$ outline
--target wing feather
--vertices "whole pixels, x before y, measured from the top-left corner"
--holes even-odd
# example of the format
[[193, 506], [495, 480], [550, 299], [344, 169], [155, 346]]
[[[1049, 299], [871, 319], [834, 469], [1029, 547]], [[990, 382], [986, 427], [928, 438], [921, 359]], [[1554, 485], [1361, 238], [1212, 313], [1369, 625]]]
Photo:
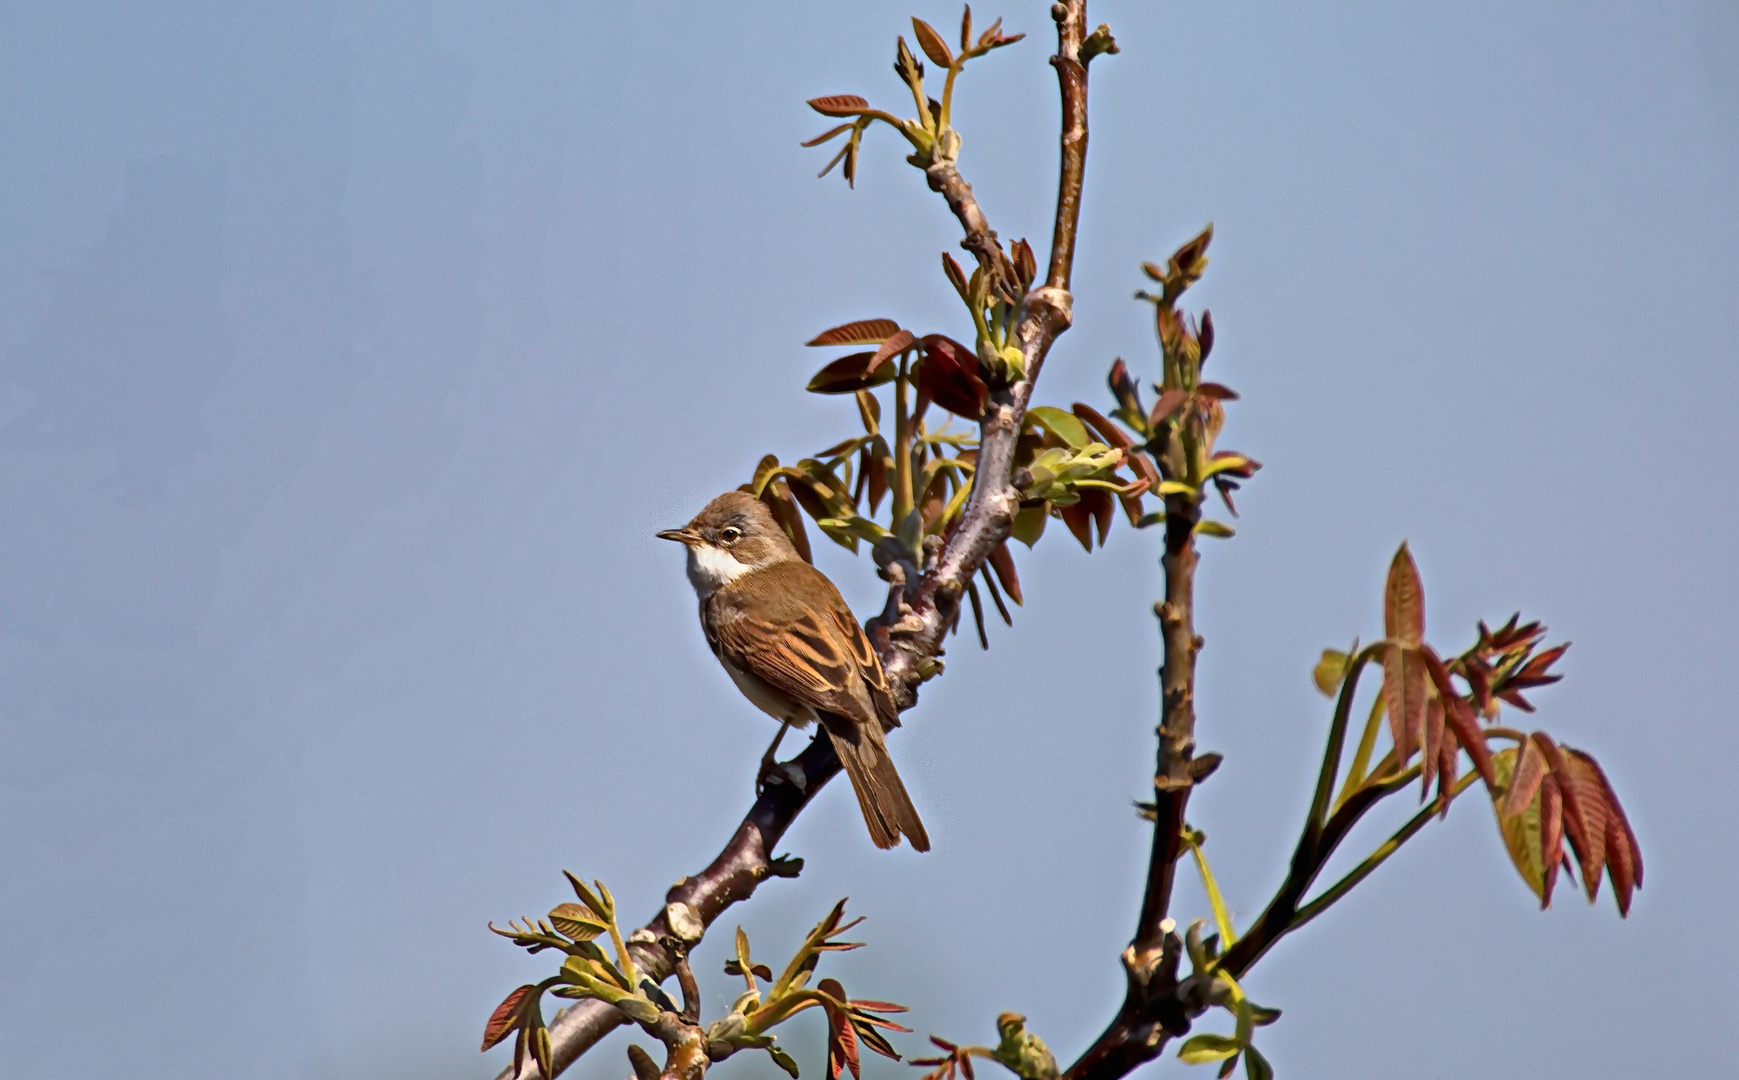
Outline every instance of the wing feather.
[[[830, 712], [861, 722], [878, 716], [870, 686], [886, 682], [877, 658], [837, 591], [827, 582], [832, 617], [820, 616], [799, 604], [759, 603], [751, 616], [724, 590], [714, 594], [708, 628], [720, 658], [751, 674], [812, 709]], [[799, 567], [825, 582], [825, 578], [806, 564], [798, 563], [765, 568], [755, 573], [769, 573], [787, 566]], [[767, 582], [774, 595], [789, 595], [779, 582]]]

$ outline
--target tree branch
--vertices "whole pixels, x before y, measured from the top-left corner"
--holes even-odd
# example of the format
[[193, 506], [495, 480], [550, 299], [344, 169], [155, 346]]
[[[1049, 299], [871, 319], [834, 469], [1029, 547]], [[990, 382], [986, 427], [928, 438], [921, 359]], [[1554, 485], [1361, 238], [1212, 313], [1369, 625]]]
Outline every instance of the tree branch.
[[[1033, 388], [1052, 343], [1070, 326], [1072, 301], [1069, 289], [1087, 137], [1085, 68], [1078, 59], [1086, 0], [1058, 4], [1058, 54], [1051, 60], [1058, 70], [1063, 103], [1062, 162], [1048, 278], [1026, 295], [1016, 334], [1024, 359], [1024, 378], [995, 392], [981, 425], [980, 451], [967, 504], [941, 551], [927, 551], [922, 575], [894, 574], [888, 611], [866, 624], [902, 711], [916, 703], [918, 684], [939, 671], [943, 639], [952, 626], [968, 584], [1010, 532], [1020, 499], [1012, 481], [1016, 446]], [[771, 876], [794, 876], [800, 862], [773, 861], [771, 853], [800, 811], [841, 768], [829, 739], [816, 739], [785, 767], [793, 782], [768, 786], [720, 853], [701, 874], [678, 881], [667, 894], [667, 907], [628, 938], [636, 963], [660, 984], [674, 972], [674, 961], [658, 940], [678, 935], [672, 925], [672, 908], [681, 924], [690, 915], [707, 927], [730, 905], [750, 897], [760, 882]], [[559, 1074], [627, 1018], [612, 1006], [589, 999], [560, 1012], [549, 1025], [554, 1073]], [[964, 246], [1000, 273], [1004, 256], [970, 188], [951, 161], [926, 170], [927, 181], [943, 195], [965, 231]], [[529, 1061], [520, 1080], [540, 1080], [540, 1071]], [[498, 1080], [514, 1080], [511, 1067], [499, 1073]]]
[[1177, 977], [1178, 938], [1168, 914], [1190, 790], [1218, 762], [1215, 756], [1195, 760], [1193, 693], [1196, 656], [1202, 643], [1193, 626], [1193, 578], [1198, 559], [1192, 540], [1201, 509], [1194, 496], [1176, 495], [1167, 497], [1165, 570], [1166, 598], [1157, 608], [1166, 655], [1162, 675], [1162, 712], [1155, 778], [1155, 823], [1146, 887], [1134, 938], [1121, 956], [1127, 979], [1125, 1000], [1105, 1030], [1066, 1072], [1068, 1080], [1119, 1077], [1160, 1054], [1169, 1036], [1189, 1031], [1189, 1018], [1206, 1007], [1191, 980], [1180, 984]]

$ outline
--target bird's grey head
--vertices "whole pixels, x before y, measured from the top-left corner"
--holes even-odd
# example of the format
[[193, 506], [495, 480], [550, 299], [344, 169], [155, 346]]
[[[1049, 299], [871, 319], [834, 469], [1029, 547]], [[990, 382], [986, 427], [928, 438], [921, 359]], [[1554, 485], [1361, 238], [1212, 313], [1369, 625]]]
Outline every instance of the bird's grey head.
[[698, 595], [704, 599], [723, 585], [759, 567], [800, 556], [765, 504], [746, 492], [733, 490], [716, 497], [683, 528], [658, 532], [658, 537], [684, 543], [688, 553], [687, 574]]

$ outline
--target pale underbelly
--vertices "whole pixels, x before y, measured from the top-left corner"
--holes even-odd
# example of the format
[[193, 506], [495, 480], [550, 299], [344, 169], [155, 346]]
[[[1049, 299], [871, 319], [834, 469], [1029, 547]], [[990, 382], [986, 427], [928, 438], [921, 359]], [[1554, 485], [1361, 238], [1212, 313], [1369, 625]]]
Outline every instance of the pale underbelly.
[[788, 722], [798, 728], [805, 727], [816, 718], [813, 710], [777, 690], [755, 675], [739, 670], [729, 663], [721, 661], [725, 669], [739, 689], [755, 706], [775, 719]]

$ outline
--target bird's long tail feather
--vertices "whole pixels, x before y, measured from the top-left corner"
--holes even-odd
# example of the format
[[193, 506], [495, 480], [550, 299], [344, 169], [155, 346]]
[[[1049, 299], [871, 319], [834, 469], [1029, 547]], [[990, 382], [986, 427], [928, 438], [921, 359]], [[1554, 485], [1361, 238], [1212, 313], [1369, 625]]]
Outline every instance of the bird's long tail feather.
[[879, 848], [891, 848], [897, 845], [902, 834], [909, 840], [914, 850], [922, 852], [931, 849], [927, 833], [887, 750], [878, 724], [855, 725], [843, 718], [824, 716], [824, 724], [856, 794], [873, 843]]

